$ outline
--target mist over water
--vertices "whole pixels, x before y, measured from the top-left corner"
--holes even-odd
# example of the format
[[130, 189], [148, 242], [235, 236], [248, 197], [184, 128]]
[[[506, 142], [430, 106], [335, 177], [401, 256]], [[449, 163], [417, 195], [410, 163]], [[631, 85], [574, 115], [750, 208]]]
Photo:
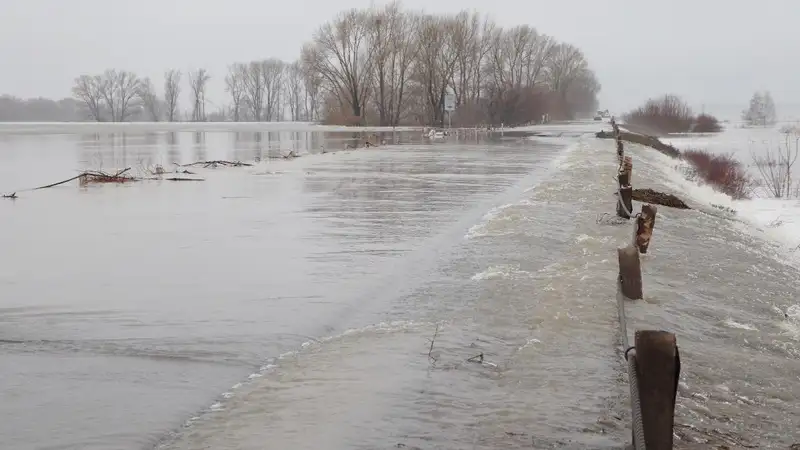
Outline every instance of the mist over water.
[[[630, 438], [627, 387], [620, 351], [615, 298], [615, 248], [630, 239], [630, 228], [596, 224], [596, 216], [613, 210], [613, 144], [580, 136], [597, 128], [595, 123], [540, 128], [558, 138], [509, 133], [430, 142], [411, 131], [379, 136], [391, 146], [344, 151], [353, 133], [207, 131], [0, 135], [0, 192], [20, 191], [18, 200], [0, 202], [0, 290], [1, 437], [9, 448], [139, 449], [312, 448], [619, 448]], [[644, 262], [646, 300], [629, 305], [630, 328], [664, 328], [677, 333], [683, 364], [677, 430], [682, 442], [749, 443], [764, 448], [784, 448], [795, 440], [798, 427], [798, 336], [794, 320], [797, 274], [779, 262], [768, 242], [693, 198], [699, 211], [660, 210], [655, 236]], [[38, 191], [21, 191], [74, 176], [82, 168], [131, 168], [218, 159], [261, 161], [247, 168], [190, 169], [205, 182], [150, 181], [79, 188], [75, 183]], [[665, 189], [661, 156], [632, 150], [638, 178]], [[303, 157], [282, 159], [292, 149]], [[483, 364], [467, 361], [482, 352]]]

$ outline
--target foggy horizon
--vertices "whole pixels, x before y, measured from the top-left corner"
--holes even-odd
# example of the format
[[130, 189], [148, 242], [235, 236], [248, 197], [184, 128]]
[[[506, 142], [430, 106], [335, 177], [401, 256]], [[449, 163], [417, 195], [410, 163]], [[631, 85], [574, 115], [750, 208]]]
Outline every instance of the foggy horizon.
[[[402, 2], [403, 8], [441, 14], [471, 9], [490, 16], [503, 27], [525, 24], [583, 50], [602, 87], [599, 97], [600, 108], [616, 111], [629, 110], [647, 99], [671, 92], [682, 97], [693, 106], [743, 108], [755, 90], [770, 90], [779, 108], [800, 103], [800, 88], [794, 80], [790, 56], [800, 35], [791, 21], [800, 14], [800, 4], [777, 0], [764, 7], [752, 3], [724, 4], [720, 2], [694, 3], [680, 0], [656, 7], [628, 0], [609, 3], [582, 1], [515, 3], [504, 0], [487, 5], [475, 0], [434, 4], [416, 0]], [[86, 0], [68, 5], [51, 0], [30, 0], [7, 9], [0, 19], [4, 68], [0, 73], [0, 94], [26, 98], [44, 97], [54, 99], [69, 97], [76, 76], [98, 73], [110, 68], [130, 70], [143, 77], [150, 77], [160, 88], [165, 70], [207, 68], [210, 74], [207, 101], [213, 106], [227, 103], [223, 80], [229, 64], [272, 57], [291, 62], [298, 57], [302, 44], [310, 40], [315, 29], [345, 9], [370, 7], [369, 0], [335, 4], [304, 0], [280, 5], [280, 10], [255, 0], [230, 0], [225, 2], [174, 0], [163, 3], [147, 0], [135, 3], [112, 1], [113, 8], [101, 6], [100, 0]], [[376, 7], [388, 2], [373, 2]]]

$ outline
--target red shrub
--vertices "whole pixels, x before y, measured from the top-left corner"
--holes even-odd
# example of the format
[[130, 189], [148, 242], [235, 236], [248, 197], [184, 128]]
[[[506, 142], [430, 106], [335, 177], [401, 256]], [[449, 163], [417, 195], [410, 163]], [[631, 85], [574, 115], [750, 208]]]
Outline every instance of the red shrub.
[[740, 199], [747, 198], [753, 184], [742, 164], [731, 155], [715, 155], [703, 150], [689, 150], [682, 153], [684, 159], [693, 165], [699, 176], [707, 183], [724, 193], [729, 195], [735, 199]]
[[702, 133], [714, 133], [719, 132], [723, 129], [717, 118], [709, 114], [699, 114], [696, 119], [694, 125], [693, 132]]
[[691, 131], [694, 120], [694, 115], [691, 109], [680, 97], [673, 95], [666, 95], [660, 98], [648, 100], [644, 105], [626, 114], [624, 117], [625, 122], [630, 124], [644, 126], [662, 133], [681, 133]]

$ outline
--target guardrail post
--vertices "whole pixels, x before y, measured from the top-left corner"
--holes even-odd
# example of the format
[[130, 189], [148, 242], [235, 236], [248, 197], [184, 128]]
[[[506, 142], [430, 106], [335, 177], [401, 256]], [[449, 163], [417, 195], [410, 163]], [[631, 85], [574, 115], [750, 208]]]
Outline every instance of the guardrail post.
[[630, 182], [632, 175], [632, 159], [629, 157], [625, 157], [618, 173], [619, 191], [620, 198], [618, 199], [617, 208], [617, 215], [622, 218], [626, 219], [630, 218], [629, 212], [632, 213], [632, 199], [633, 189]]
[[637, 219], [636, 237], [635, 242], [640, 253], [646, 254], [647, 252], [652, 235], [657, 212], [656, 206], [647, 204], [642, 205], [641, 212]]
[[641, 405], [642, 420], [646, 450], [673, 450], [673, 440], [674, 415], [680, 369], [680, 362], [675, 335], [665, 331], [643, 330], [637, 330], [635, 334], [635, 353], [637, 372], [639, 397]]
[[618, 248], [619, 278], [622, 294], [629, 299], [636, 300], [643, 298], [642, 277], [639, 252], [636, 247], [630, 245], [623, 248]]

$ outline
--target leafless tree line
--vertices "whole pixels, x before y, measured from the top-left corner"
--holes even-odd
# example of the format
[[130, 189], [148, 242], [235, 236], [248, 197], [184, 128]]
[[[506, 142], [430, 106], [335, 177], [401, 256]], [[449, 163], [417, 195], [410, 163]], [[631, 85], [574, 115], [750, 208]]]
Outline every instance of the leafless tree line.
[[397, 1], [383, 7], [346, 11], [318, 29], [310, 42], [303, 47], [300, 60], [303, 70], [320, 78], [325, 119], [332, 122], [398, 125], [402, 123], [441, 124], [444, 119], [443, 103], [446, 94], [454, 94], [456, 101], [455, 121], [467, 125], [494, 123], [518, 124], [538, 120], [544, 112], [563, 117], [594, 111], [600, 86], [581, 51], [570, 44], [560, 43], [527, 25], [505, 29], [479, 13], [463, 11], [453, 15], [433, 15], [404, 10]]
[[[179, 103], [181, 88], [182, 71], [176, 70], [165, 71], [164, 80], [163, 97], [159, 97], [154, 84], [150, 78], [140, 78], [133, 72], [110, 69], [98, 75], [82, 75], [76, 79], [72, 91], [74, 96], [82, 105], [89, 119], [97, 121], [124, 122], [136, 117], [154, 121], [166, 120], [170, 122], [180, 120]], [[206, 121], [205, 106], [205, 95], [209, 74], [205, 69], [200, 69], [188, 73], [193, 102], [191, 120], [196, 121]]]
[[[349, 125], [364, 124], [390, 126], [405, 124], [441, 125], [447, 117], [443, 107], [446, 94], [454, 94], [456, 109], [451, 119], [455, 125], [500, 124], [515, 125], [539, 120], [544, 115], [565, 118], [595, 111], [600, 86], [583, 53], [572, 45], [559, 42], [527, 25], [503, 29], [487, 16], [465, 11], [451, 15], [433, 15], [403, 9], [398, 1], [385, 6], [347, 10], [318, 28], [310, 41], [303, 46], [297, 61], [287, 62], [274, 58], [231, 64], [225, 77], [226, 105], [216, 118], [235, 121], [320, 121]], [[166, 73], [162, 98], [158, 96], [153, 83], [130, 72], [110, 70], [98, 76], [83, 75], [76, 80], [73, 94], [84, 106], [91, 120], [127, 121], [134, 114], [144, 114], [151, 120], [179, 120], [179, 100], [181, 89], [181, 71], [170, 70]], [[188, 74], [192, 103], [191, 121], [207, 120], [205, 93], [210, 75], [203, 68]]]

